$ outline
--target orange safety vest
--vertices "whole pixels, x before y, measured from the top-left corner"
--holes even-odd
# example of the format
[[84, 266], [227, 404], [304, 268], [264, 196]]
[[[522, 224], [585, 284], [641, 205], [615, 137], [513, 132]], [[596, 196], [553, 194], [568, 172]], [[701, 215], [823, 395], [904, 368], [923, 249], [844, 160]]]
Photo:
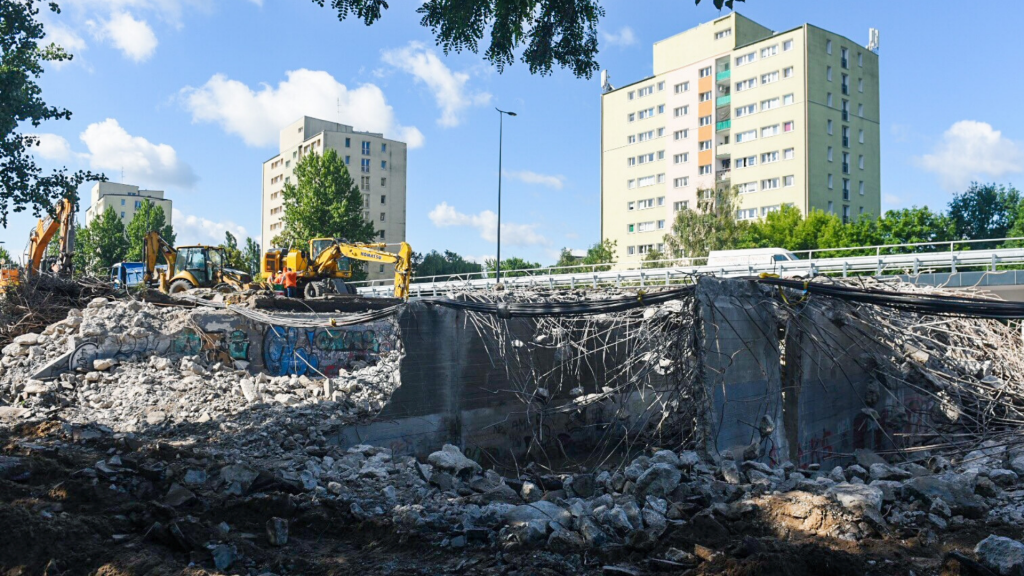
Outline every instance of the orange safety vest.
[[297, 273], [293, 271], [288, 271], [283, 273], [283, 285], [285, 288], [292, 287], [297, 287]]

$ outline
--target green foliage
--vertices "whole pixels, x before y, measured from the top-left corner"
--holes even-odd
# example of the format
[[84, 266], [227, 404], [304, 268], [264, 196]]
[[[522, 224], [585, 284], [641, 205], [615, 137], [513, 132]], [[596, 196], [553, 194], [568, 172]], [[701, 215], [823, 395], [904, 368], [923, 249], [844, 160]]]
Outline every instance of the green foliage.
[[225, 235], [225, 242], [218, 246], [223, 249], [224, 257], [224, 267], [231, 268], [244, 271], [248, 269], [245, 259], [242, 252], [238, 247], [238, 243], [236, 237], [226, 230]]
[[413, 282], [422, 281], [431, 281], [428, 277], [435, 276], [460, 275], [479, 273], [484, 269], [480, 264], [465, 260], [461, 255], [447, 250], [442, 254], [433, 250], [425, 255], [414, 253], [412, 258], [413, 268]]
[[671, 266], [672, 262], [665, 253], [657, 250], [652, 250], [647, 253], [642, 261], [641, 266], [642, 269], [649, 269], [666, 268]]
[[[501, 277], [511, 277], [526, 276], [530, 274], [526, 272], [514, 272], [517, 270], [526, 270], [540, 268], [540, 264], [527, 261], [519, 257], [511, 257], [501, 261]], [[484, 268], [486, 268], [488, 277], [494, 277], [495, 273], [496, 259], [490, 258], [485, 260]]]
[[[949, 217], [941, 213], [933, 212], [926, 207], [915, 207], [888, 211], [885, 216], [877, 221], [878, 238], [872, 240], [875, 244], [897, 244], [938, 242], [954, 240], [956, 237], [955, 222]], [[911, 251], [932, 251], [945, 249], [938, 247], [923, 246]]]
[[247, 237], [245, 247], [242, 253], [243, 266], [239, 267], [244, 271], [248, 271], [251, 277], [255, 279], [259, 277], [261, 267], [260, 266], [261, 251], [260, 246], [256, 241], [251, 238]]
[[9, 251], [4, 247], [0, 246], [0, 264], [8, 264], [13, 262], [10, 255]]
[[[171, 246], [175, 245], [175, 234], [171, 225], [167, 224], [165, 214], [161, 206], [155, 204], [148, 199], [142, 201], [131, 221], [125, 226], [129, 248], [124, 260], [134, 262], [142, 262], [144, 257], [144, 237], [150, 231], [156, 230], [163, 239], [167, 241]], [[158, 259], [159, 263], [164, 263], [162, 255]]]
[[705, 258], [711, 250], [731, 249], [739, 244], [747, 227], [747, 222], [736, 221], [735, 206], [737, 192], [733, 189], [714, 190], [708, 189], [697, 190], [697, 206], [695, 210], [685, 209], [678, 212], [672, 226], [672, 231], [664, 237], [667, 252], [673, 257]]
[[580, 266], [587, 266], [586, 270], [601, 271], [611, 270], [611, 266], [615, 261], [615, 250], [618, 242], [606, 239], [604, 241], [594, 244], [588, 248], [586, 255], [581, 258], [576, 257], [569, 248], [562, 248], [559, 259], [554, 266], [559, 269], [555, 273], [564, 273], [581, 270]]
[[113, 264], [124, 261], [129, 250], [129, 244], [126, 234], [125, 228], [113, 207], [108, 206], [106, 210], [92, 221], [89, 226], [77, 230], [76, 249], [73, 259], [74, 265], [76, 270], [102, 277], [108, 275]]
[[[71, 173], [65, 168], [46, 174], [36, 164], [30, 152], [30, 147], [39, 145], [39, 140], [31, 135], [22, 134], [17, 128], [29, 125], [37, 127], [45, 120], [70, 119], [71, 111], [47, 105], [43, 100], [37, 80], [43, 72], [42, 62], [58, 62], [70, 60], [72, 56], [55, 44], [40, 46], [39, 42], [45, 35], [42, 24], [36, 19], [39, 12], [36, 0], [0, 0], [0, 166], [4, 175], [0, 180], [0, 225], [6, 228], [10, 211], [19, 212], [29, 209], [38, 217], [45, 212], [53, 213], [56, 202], [63, 198], [72, 199], [77, 205], [77, 188], [84, 182], [92, 180], [105, 180], [105, 176], [83, 171]], [[56, 3], [49, 2], [49, 10], [60, 13]]]
[[[1007, 237], [1016, 224], [1019, 207], [1021, 203], [1021, 194], [1013, 187], [991, 184], [980, 184], [973, 182], [965, 193], [955, 194], [949, 205], [949, 217], [953, 222], [957, 239], [965, 239], [969, 240]], [[970, 247], [974, 249], [984, 249], [996, 247], [996, 243], [976, 243]]]

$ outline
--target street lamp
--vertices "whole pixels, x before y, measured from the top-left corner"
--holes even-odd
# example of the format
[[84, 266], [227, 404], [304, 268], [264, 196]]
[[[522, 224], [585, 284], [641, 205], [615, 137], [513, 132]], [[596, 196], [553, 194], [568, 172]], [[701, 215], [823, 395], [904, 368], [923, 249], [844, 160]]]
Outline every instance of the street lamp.
[[518, 115], [514, 112], [501, 110], [496, 108], [499, 113], [499, 170], [498, 193], [497, 231], [497, 248], [496, 271], [496, 286], [500, 284], [500, 270], [501, 262], [500, 258], [501, 214], [501, 194], [502, 172], [502, 151], [503, 129], [503, 119], [505, 115], [514, 117]]

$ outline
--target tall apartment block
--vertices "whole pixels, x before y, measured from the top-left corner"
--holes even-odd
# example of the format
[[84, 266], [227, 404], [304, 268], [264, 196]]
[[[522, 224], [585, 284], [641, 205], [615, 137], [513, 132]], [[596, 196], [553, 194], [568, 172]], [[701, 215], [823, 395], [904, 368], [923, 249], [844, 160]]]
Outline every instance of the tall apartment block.
[[602, 238], [616, 241], [620, 267], [636, 266], [651, 250], [660, 250], [678, 211], [696, 207], [698, 190], [737, 188], [737, 219], [758, 219], [788, 203], [806, 213], [815, 209], [835, 213], [847, 221], [880, 213], [879, 74], [877, 53], [845, 37], [808, 24], [783, 32], [774, 32], [734, 12], [653, 45], [653, 76], [617, 89], [605, 83], [602, 99]]
[[[363, 214], [365, 219], [374, 223], [377, 237], [376, 241], [396, 244], [404, 241], [406, 233], [406, 182], [407, 148], [405, 143], [384, 138], [382, 134], [356, 131], [350, 126], [304, 116], [280, 132], [280, 153], [263, 163], [262, 226], [262, 238], [264, 249], [272, 248], [271, 240], [283, 230], [283, 200], [281, 192], [285, 184], [295, 182], [294, 168], [297, 162], [309, 153], [323, 154], [326, 149], [334, 149], [347, 165], [351, 176], [363, 193]], [[394, 265], [369, 263], [367, 269], [371, 280], [393, 278]]]

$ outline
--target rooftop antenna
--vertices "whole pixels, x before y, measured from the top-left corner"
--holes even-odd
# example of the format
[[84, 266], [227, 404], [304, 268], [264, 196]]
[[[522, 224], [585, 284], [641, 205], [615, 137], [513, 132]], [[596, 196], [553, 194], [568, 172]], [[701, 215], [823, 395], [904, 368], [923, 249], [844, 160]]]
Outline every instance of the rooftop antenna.
[[869, 44], [865, 47], [873, 52], [877, 52], [879, 49], [879, 30], [875, 28], [869, 28]]
[[606, 93], [611, 91], [615, 89], [610, 82], [610, 75], [607, 70], [602, 70], [601, 77], [602, 92]]

